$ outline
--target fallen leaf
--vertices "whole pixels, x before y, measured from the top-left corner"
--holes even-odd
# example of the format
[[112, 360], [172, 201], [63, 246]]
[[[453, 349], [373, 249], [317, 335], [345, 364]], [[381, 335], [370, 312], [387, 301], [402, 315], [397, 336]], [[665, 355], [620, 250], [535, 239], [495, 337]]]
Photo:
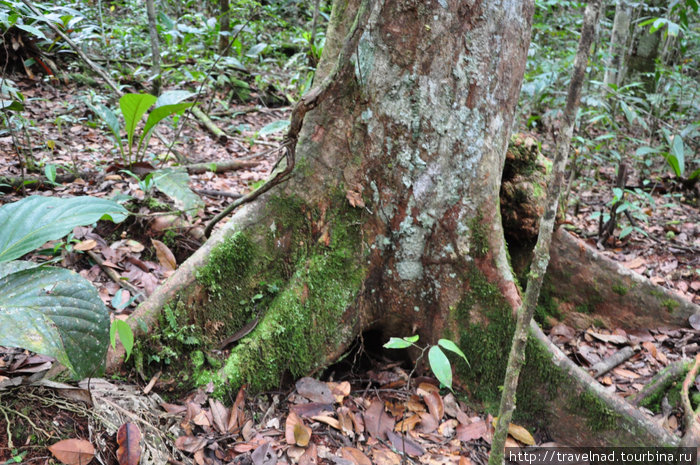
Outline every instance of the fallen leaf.
[[624, 266], [629, 269], [633, 269], [638, 268], [646, 264], [646, 260], [642, 257], [638, 257], [631, 260], [623, 263]]
[[117, 460], [120, 465], [138, 465], [140, 460], [141, 452], [140, 442], [141, 438], [141, 433], [138, 427], [132, 423], [124, 423], [119, 429], [117, 433], [117, 443], [119, 447], [117, 450]]
[[252, 461], [254, 465], [275, 465], [277, 462], [277, 458], [274, 452], [271, 448], [270, 442], [265, 442], [254, 450], [251, 456]]
[[96, 240], [92, 239], [88, 239], [82, 241], [77, 244], [76, 243], [73, 247], [74, 250], [82, 251], [86, 251], [91, 250], [96, 247], [97, 243]]
[[48, 447], [49, 451], [53, 454], [55, 458], [66, 465], [86, 465], [94, 458], [95, 452], [94, 448], [89, 441], [80, 439], [66, 439], [58, 442]]
[[434, 416], [427, 412], [421, 412], [419, 415], [421, 421], [419, 426], [418, 430], [422, 433], [428, 434], [433, 432], [437, 429], [438, 425], [438, 421], [436, 420]]
[[299, 465], [314, 465], [318, 464], [318, 453], [316, 445], [314, 443], [310, 443], [309, 446], [304, 453], [299, 459]]
[[657, 356], [657, 349], [655, 345], [651, 342], [647, 341], [642, 343], [642, 345], [655, 359]]
[[337, 403], [342, 404], [344, 398], [350, 394], [351, 390], [351, 386], [348, 381], [344, 381], [339, 383], [333, 382], [327, 382], [327, 386], [328, 385]]
[[336, 400], [327, 384], [313, 378], [305, 377], [298, 380], [295, 385], [297, 392], [302, 396], [313, 402], [332, 403]]
[[[535, 440], [526, 428], [516, 424], [510, 423], [508, 429], [508, 433], [515, 439], [521, 443], [527, 445], [535, 445]], [[514, 447], [518, 447], [517, 443]]]
[[210, 398], [209, 401], [210, 410], [212, 415], [214, 425], [220, 433], [227, 433], [227, 427], [229, 420], [229, 412], [225, 406], [219, 401], [215, 399]]
[[158, 260], [165, 270], [174, 271], [177, 267], [177, 263], [174, 255], [170, 249], [162, 242], [155, 239], [150, 239], [155, 249]]
[[372, 465], [371, 461], [363, 452], [358, 449], [354, 447], [342, 447], [339, 451], [341, 457], [351, 461], [355, 465]]
[[470, 459], [466, 457], [460, 456], [459, 464], [457, 465], [473, 465], [473, 463]]
[[629, 379], [635, 379], [639, 377], [639, 375], [638, 374], [626, 369], [617, 367], [619, 368], [617, 368], [612, 369], [613, 373], [619, 376]]
[[395, 425], [395, 431], [401, 432], [405, 432], [413, 429], [417, 424], [421, 422], [421, 416], [413, 414], [400, 421]]
[[243, 408], [245, 393], [246, 385], [243, 385], [239, 390], [237, 394], [236, 398], [230, 412], [229, 419], [227, 426], [227, 432], [232, 432], [238, 427], [243, 424], [244, 417], [243, 414]]
[[310, 417], [314, 420], [328, 425], [334, 428], [335, 429], [339, 430], [341, 429], [339, 421], [336, 419], [327, 415], [317, 415], [312, 417]]
[[408, 455], [416, 457], [425, 454], [425, 450], [413, 440], [409, 438], [404, 434], [399, 434], [392, 431], [387, 431], [387, 437], [395, 449], [402, 453], [408, 454]]
[[437, 391], [433, 391], [423, 397], [423, 399], [427, 406], [430, 413], [435, 419], [438, 422], [440, 422], [444, 414], [444, 407], [443, 402], [441, 397]]
[[401, 457], [397, 454], [385, 447], [380, 447], [373, 449], [372, 455], [373, 463], [377, 465], [399, 465], [401, 462]]
[[369, 407], [364, 414], [364, 422], [367, 432], [376, 439], [384, 439], [386, 432], [393, 430], [394, 425], [394, 421], [384, 410], [384, 405], [382, 401], [377, 399], [373, 399]]
[[194, 453], [199, 450], [203, 449], [207, 444], [207, 439], [202, 437], [188, 436], [181, 436], [176, 439], [175, 443], [175, 447], [180, 450], [190, 453]]
[[689, 318], [689, 322], [692, 328], [698, 330], [700, 330], [700, 314], [697, 313], [692, 315]]
[[366, 206], [362, 198], [362, 193], [354, 190], [347, 190], [346, 193], [346, 197], [352, 207], [357, 207], [362, 208]]
[[293, 445], [297, 445], [304, 448], [309, 442], [311, 434], [311, 429], [307, 426], [303, 424], [303, 420], [296, 414], [294, 412], [290, 412], [285, 423], [285, 439], [288, 444]]
[[440, 424], [437, 430], [440, 435], [446, 438], [452, 437], [455, 433], [455, 429], [459, 423], [456, 419], [450, 419]]
[[439, 394], [439, 388], [433, 384], [424, 382], [420, 383], [416, 391], [419, 396], [424, 397], [430, 393], [433, 392], [438, 392]]
[[614, 344], [625, 344], [629, 342], [628, 337], [623, 335], [615, 334], [608, 335], [595, 332], [589, 329], [586, 333], [595, 338], [599, 340], [604, 342], [608, 342]]
[[478, 420], [466, 425], [462, 424], [458, 425], [456, 429], [457, 436], [460, 441], [469, 442], [478, 439], [485, 438], [488, 434], [489, 427], [483, 419]]

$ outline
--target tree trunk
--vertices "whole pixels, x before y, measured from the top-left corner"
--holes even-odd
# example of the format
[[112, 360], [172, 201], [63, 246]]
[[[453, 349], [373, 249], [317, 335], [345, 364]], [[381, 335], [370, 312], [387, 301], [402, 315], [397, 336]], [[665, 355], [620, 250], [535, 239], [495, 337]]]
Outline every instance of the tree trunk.
[[146, 0], [146, 4], [148, 21], [152, 56], [152, 71], [155, 77], [153, 79], [151, 93], [156, 96], [160, 95], [161, 81], [161, 59], [160, 55], [158, 34], [156, 20], [156, 15], [154, 3], [154, 0]]
[[229, 34], [231, 30], [230, 21], [230, 5], [229, 0], [219, 0], [220, 30], [218, 49], [218, 53], [222, 55], [227, 53], [229, 46], [229, 41], [230, 39]]
[[621, 83], [624, 75], [623, 68], [627, 47], [627, 43], [629, 35], [632, 12], [632, 6], [628, 0], [618, 0], [615, 11], [614, 21], [610, 41], [608, 53], [609, 57], [604, 76], [604, 83], [608, 86], [612, 84], [618, 87]]
[[[141, 344], [141, 360], [176, 332], [194, 331], [194, 341], [182, 346], [195, 362], [194, 381], [228, 391], [245, 383], [254, 391], [278, 386], [283, 379], [317, 372], [338, 358], [366, 329], [381, 332], [381, 344], [390, 336], [421, 335], [421, 341], [434, 342], [443, 336], [455, 340], [466, 353], [472, 366], [458, 365], [457, 374], [488, 407], [496, 406], [520, 295], [507, 258], [499, 208], [499, 190], [505, 155], [527, 54], [533, 2], [484, 0], [472, 2], [393, 0], [378, 2], [335, 0], [316, 82], [323, 82], [337, 67], [336, 59], [357, 19], [362, 35], [352, 57], [352, 73], [342, 73], [335, 92], [306, 115], [296, 151], [298, 158], [292, 178], [244, 207], [139, 308], [129, 320]], [[553, 435], [571, 443], [604, 444], [611, 439], [623, 444], [674, 444], [674, 439], [615, 399], [565, 357], [533, 325], [534, 339], [528, 344], [527, 361], [517, 398], [523, 414], [543, 422]], [[211, 349], [235, 334], [244, 334], [220, 367]], [[142, 327], [155, 328], [162, 308], [167, 308], [159, 332], [145, 338]], [[371, 4], [368, 14], [357, 15], [359, 6]], [[184, 358], [181, 365], [191, 372], [193, 364]]]

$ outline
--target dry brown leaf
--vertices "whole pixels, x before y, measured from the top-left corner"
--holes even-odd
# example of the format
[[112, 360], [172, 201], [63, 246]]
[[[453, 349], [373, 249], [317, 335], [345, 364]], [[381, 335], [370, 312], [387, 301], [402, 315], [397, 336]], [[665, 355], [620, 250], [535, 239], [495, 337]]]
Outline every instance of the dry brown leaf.
[[464, 457], [465, 456], [460, 456], [459, 464], [457, 465], [473, 465], [473, 463], [470, 458]]
[[285, 423], [285, 439], [288, 444], [293, 445], [298, 445], [304, 447], [308, 444], [311, 432], [310, 428], [306, 429], [301, 418], [293, 412], [290, 412]]
[[211, 427], [212, 420], [211, 422], [210, 417], [210, 413], [204, 410], [201, 410], [192, 420], [195, 424], [200, 426], [207, 427]]
[[460, 424], [456, 429], [457, 437], [462, 441], [466, 442], [487, 437], [489, 429], [487, 423], [482, 419], [478, 420], [466, 425]]
[[418, 396], [413, 395], [409, 400], [405, 402], [406, 407], [409, 411], [417, 413], [423, 412], [427, 411], [425, 406]]
[[510, 423], [508, 429], [508, 433], [515, 439], [521, 443], [527, 445], [535, 445], [535, 440], [526, 428], [516, 424]]
[[215, 399], [209, 398], [209, 404], [211, 413], [213, 420], [214, 425], [219, 432], [223, 434], [227, 432], [227, 427], [229, 420], [229, 416], [230, 414], [227, 408], [219, 401]]
[[141, 243], [135, 240], [131, 239], [130, 239], [125, 242], [125, 244], [129, 249], [131, 252], [138, 253], [142, 252], [145, 248]]
[[124, 423], [119, 429], [117, 433], [117, 442], [119, 446], [117, 450], [117, 460], [120, 465], [138, 465], [141, 455], [141, 446], [140, 448], [141, 433], [138, 427], [132, 423]]
[[76, 243], [73, 247], [74, 250], [82, 251], [86, 251], [91, 250], [95, 248], [97, 244], [96, 240], [92, 239], [88, 239], [82, 241], [77, 244]]
[[314, 420], [328, 425], [334, 428], [335, 429], [339, 430], [341, 429], [340, 424], [340, 422], [336, 419], [327, 415], [317, 415], [312, 417], [310, 417]]
[[629, 269], [635, 269], [640, 267], [646, 264], [646, 260], [640, 256], [629, 261], [623, 263], [624, 266]]
[[385, 447], [380, 447], [373, 449], [372, 454], [373, 463], [377, 465], [399, 465], [401, 462], [401, 457], [397, 454]]
[[175, 447], [180, 450], [190, 453], [194, 453], [199, 450], [203, 449], [207, 444], [207, 439], [202, 437], [188, 436], [181, 436], [176, 439], [175, 443]]
[[438, 426], [438, 422], [434, 416], [427, 412], [421, 412], [419, 415], [421, 421], [417, 431], [427, 434], [434, 432]]
[[519, 448], [520, 446], [520, 444], [516, 441], [510, 437], [507, 437], [505, 443], [505, 447], [508, 448]]
[[344, 381], [339, 383], [333, 382], [327, 382], [327, 384], [331, 390], [336, 402], [342, 404], [344, 398], [351, 394], [351, 386], [348, 381]]
[[455, 432], [455, 430], [459, 423], [456, 419], [450, 419], [440, 424], [437, 430], [440, 435], [446, 438], [453, 436]]
[[183, 413], [187, 410], [185, 406], [181, 405], [167, 403], [163, 401], [160, 405], [167, 413], [172, 414], [179, 414]]
[[635, 379], [639, 377], [639, 375], [638, 374], [631, 371], [623, 368], [617, 367], [612, 370], [614, 374], [629, 379]]
[[339, 451], [341, 457], [347, 460], [349, 460], [355, 465], [372, 465], [371, 461], [363, 452], [356, 448], [352, 447], [342, 447]]
[[295, 385], [297, 392], [302, 396], [313, 402], [329, 403], [333, 403], [335, 399], [330, 389], [326, 383], [320, 381], [310, 377], [305, 377], [298, 380]]
[[439, 394], [439, 388], [433, 384], [424, 382], [423, 382], [421, 383], [420, 383], [416, 391], [416, 392], [419, 396], [424, 397], [430, 393], [434, 392], [438, 392]]
[[643, 348], [649, 352], [655, 359], [657, 356], [657, 349], [655, 345], [651, 342], [650, 341], [646, 341], [642, 343]]
[[395, 431], [400, 432], [406, 432], [413, 429], [417, 424], [421, 422], [421, 417], [415, 414], [411, 414], [411, 415], [398, 422], [395, 426]]
[[231, 409], [227, 426], [227, 432], [231, 432], [243, 424], [244, 420], [243, 409], [246, 385], [243, 385], [239, 390], [237, 394], [236, 399]]
[[385, 407], [394, 418], [398, 418], [402, 416], [405, 410], [405, 406], [402, 402], [397, 402], [385, 401]]
[[608, 342], [614, 344], [625, 344], [629, 342], [629, 340], [627, 336], [616, 334], [604, 334], [597, 332], [593, 331], [589, 329], [585, 333], [599, 340], [604, 342]]
[[367, 432], [376, 439], [384, 439], [386, 432], [393, 430], [394, 425], [394, 421], [384, 410], [384, 403], [378, 399], [374, 399], [364, 414], [364, 422]]
[[66, 465], [85, 465], [91, 461], [94, 458], [95, 452], [94, 448], [89, 441], [80, 439], [66, 439], [58, 442], [48, 447], [49, 451], [53, 454], [55, 458]]
[[314, 465], [318, 464], [318, 453], [316, 445], [314, 443], [310, 443], [309, 446], [304, 453], [299, 459], [299, 465]]
[[355, 190], [347, 190], [346, 193], [346, 197], [352, 207], [364, 208], [365, 204], [362, 198], [362, 193]]
[[177, 267], [177, 263], [174, 255], [170, 249], [162, 242], [155, 239], [151, 239], [152, 244], [155, 249], [157, 258], [160, 263], [165, 270], [174, 271]]
[[430, 413], [434, 417], [437, 422], [440, 422], [444, 414], [444, 405], [441, 397], [437, 391], [433, 391], [423, 397], [423, 399], [427, 406]]
[[387, 437], [395, 449], [402, 453], [415, 457], [425, 454], [425, 450], [421, 446], [411, 439], [404, 434], [395, 433], [394, 431], [387, 431]]

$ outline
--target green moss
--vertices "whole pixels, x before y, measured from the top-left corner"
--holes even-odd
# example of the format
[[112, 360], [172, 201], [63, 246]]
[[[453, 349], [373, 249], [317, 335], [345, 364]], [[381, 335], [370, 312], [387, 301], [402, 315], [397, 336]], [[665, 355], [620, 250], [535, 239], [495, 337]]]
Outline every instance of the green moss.
[[668, 298], [661, 301], [661, 305], [670, 313], [675, 312], [673, 311], [677, 310], [680, 305], [677, 301], [673, 300], [673, 299]]
[[558, 304], [553, 296], [553, 291], [551, 282], [545, 281], [542, 286], [534, 316], [535, 320], [542, 325], [546, 325], [549, 319], [552, 318], [559, 320], [563, 318]]
[[488, 236], [488, 231], [486, 230], [486, 226], [483, 221], [483, 214], [479, 209], [470, 224], [471, 234], [471, 245], [475, 256], [482, 257], [486, 255], [489, 249]]
[[287, 372], [296, 378], [313, 371], [325, 361], [320, 358], [328, 346], [338, 345], [353, 335], [338, 332], [338, 323], [354, 301], [365, 272], [360, 260], [362, 253], [360, 230], [362, 210], [351, 208], [340, 193], [323, 213], [294, 198], [272, 199], [269, 206], [275, 222], [273, 227], [266, 229], [264, 245], [258, 248], [245, 236], [237, 234], [212, 258], [211, 266], [200, 271], [197, 279], [215, 293], [212, 302], [220, 304], [223, 311], [228, 300], [228, 314], [247, 313], [243, 295], [257, 297], [262, 279], [278, 278], [281, 291], [264, 293], [257, 307], [262, 313], [258, 326], [232, 349], [224, 368], [220, 373], [202, 372], [197, 375], [197, 383], [213, 381], [221, 393], [248, 383], [250, 390], [255, 391], [276, 387]]
[[596, 395], [587, 390], [577, 397], [575, 395], [571, 408], [575, 413], [579, 413], [587, 419], [587, 426], [593, 431], [599, 432], [601, 431], [614, 430], [620, 426], [621, 416], [608, 408]]
[[612, 285], [612, 291], [621, 296], [627, 295], [628, 291], [627, 287], [620, 283], [619, 283]]

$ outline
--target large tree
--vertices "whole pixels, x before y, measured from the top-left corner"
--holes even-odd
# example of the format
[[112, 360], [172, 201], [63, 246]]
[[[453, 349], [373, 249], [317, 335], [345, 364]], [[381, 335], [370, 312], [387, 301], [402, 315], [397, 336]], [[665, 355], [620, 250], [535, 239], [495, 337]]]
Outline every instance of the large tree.
[[[323, 56], [319, 64], [315, 88], [296, 107], [286, 145], [287, 156], [271, 179], [285, 180], [239, 210], [129, 320], [137, 333], [156, 324], [161, 307], [202, 329], [199, 336], [215, 347], [227, 340], [235, 343], [222, 368], [199, 372], [199, 381], [213, 380], [220, 389], [234, 389], [246, 382], [252, 389], [276, 387], [285, 376], [299, 377], [331, 364], [367, 329], [380, 331], [385, 338], [419, 333], [425, 342], [448, 336], [459, 343], [472, 364], [456, 370], [475, 396], [488, 403], [498, 401], [520, 291], [510, 268], [499, 207], [499, 188], [528, 49], [533, 3], [528, 0], [335, 0]], [[592, 379], [571, 364], [533, 325], [534, 338], [528, 346], [528, 359], [518, 395], [518, 408], [547, 420], [552, 433], [568, 443], [604, 444], [612, 427], [618, 444], [672, 443], [676, 440], [624, 404], [609, 397]]]

